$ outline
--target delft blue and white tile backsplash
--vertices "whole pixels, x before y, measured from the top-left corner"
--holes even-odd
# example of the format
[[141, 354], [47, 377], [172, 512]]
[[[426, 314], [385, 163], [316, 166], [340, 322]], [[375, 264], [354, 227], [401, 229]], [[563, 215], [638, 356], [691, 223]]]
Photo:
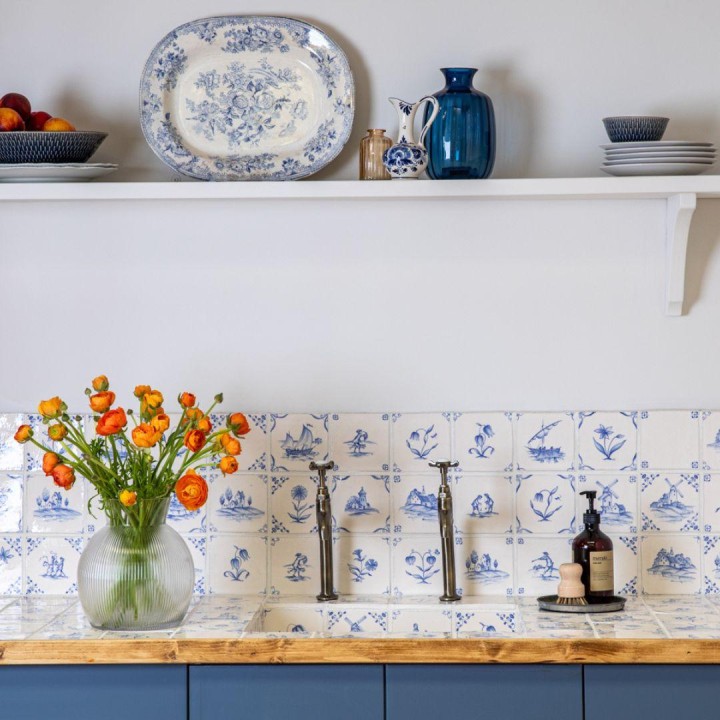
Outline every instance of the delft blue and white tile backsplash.
[[[463, 595], [535, 595], [555, 592], [560, 564], [571, 560], [570, 542], [582, 526], [583, 490], [597, 490], [604, 530], [614, 539], [616, 590], [623, 594], [720, 594], [720, 411], [652, 411], [618, 412], [544, 412], [321, 414], [249, 414], [252, 430], [243, 443], [239, 474], [207, 473], [210, 489], [207, 506], [191, 514], [175, 503], [168, 520], [186, 539], [196, 563], [196, 592], [241, 595], [313, 595], [318, 591], [319, 551], [314, 509], [315, 479], [308, 469], [309, 461], [333, 458], [337, 468], [330, 476], [333, 512], [336, 589], [343, 595], [433, 596], [442, 592], [436, 504], [439, 474], [427, 463], [448, 456], [460, 462], [451, 475], [455, 511], [457, 579]], [[68, 494], [52, 485], [40, 470], [40, 454], [11, 440], [16, 427], [23, 422], [36, 423], [36, 415], [0, 414], [0, 594], [75, 594], [77, 562], [86, 540], [105, 521], [87, 510], [92, 488], [79, 482]]]

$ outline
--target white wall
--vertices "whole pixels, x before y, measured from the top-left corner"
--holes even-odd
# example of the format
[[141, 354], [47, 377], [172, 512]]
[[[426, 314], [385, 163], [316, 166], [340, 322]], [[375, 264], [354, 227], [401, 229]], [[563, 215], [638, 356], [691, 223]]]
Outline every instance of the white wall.
[[[37, 398], [58, 391], [81, 406], [81, 389], [96, 372], [106, 371], [120, 388], [148, 380], [172, 393], [190, 386], [207, 395], [224, 388], [230, 405], [269, 410], [500, 409], [720, 406], [719, 349], [720, 306], [719, 203], [701, 202], [692, 230], [688, 283], [689, 316], [669, 319], [663, 314], [664, 214], [662, 202], [598, 202], [588, 203], [264, 203], [255, 207], [244, 203], [0, 204], [0, 339], [0, 410], [34, 408]], [[720, 141], [720, 87], [715, 30], [720, 24], [720, 6], [712, 2], [627, 1], [457, 2], [452, 5], [431, 1], [275, 3], [259, 0], [252, 6], [199, 1], [98, 3], [2, 0], [0, 31], [0, 89], [25, 92], [38, 106], [112, 134], [96, 157], [123, 163], [122, 179], [171, 177], [145, 144], [137, 122], [137, 87], [141, 68], [153, 45], [171, 28], [194, 17], [235, 12], [293, 15], [324, 27], [346, 48], [358, 85], [356, 127], [347, 149], [323, 177], [354, 178], [357, 141], [367, 126], [394, 126], [387, 95], [415, 98], [441, 87], [440, 65], [472, 65], [481, 68], [476, 84], [496, 100], [500, 133], [498, 176], [596, 176], [604, 134], [600, 117], [622, 113], [667, 113], [672, 119], [667, 136]]]

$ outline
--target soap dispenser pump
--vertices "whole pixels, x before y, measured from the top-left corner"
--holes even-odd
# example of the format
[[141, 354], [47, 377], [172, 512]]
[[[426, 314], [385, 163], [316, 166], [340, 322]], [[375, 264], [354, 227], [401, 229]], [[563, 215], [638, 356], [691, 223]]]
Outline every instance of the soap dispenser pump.
[[585, 587], [587, 598], [596, 598], [614, 596], [613, 541], [599, 529], [600, 523], [600, 513], [594, 507], [597, 491], [584, 491], [579, 494], [587, 497], [589, 504], [588, 510], [583, 514], [584, 529], [573, 541], [573, 560], [582, 566], [582, 581]]

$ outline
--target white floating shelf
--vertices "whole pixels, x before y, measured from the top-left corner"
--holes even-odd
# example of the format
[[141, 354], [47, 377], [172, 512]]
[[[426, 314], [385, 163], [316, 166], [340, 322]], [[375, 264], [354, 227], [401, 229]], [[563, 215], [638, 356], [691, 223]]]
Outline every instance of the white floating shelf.
[[688, 235], [697, 199], [720, 198], [720, 175], [695, 176], [559, 178], [434, 181], [425, 180], [383, 181], [215, 182], [174, 182], [0, 183], [0, 202], [31, 202], [152, 201], [193, 200], [204, 201], [227, 200], [241, 201], [306, 200], [385, 200], [461, 200], [465, 201], [532, 200], [636, 200], [641, 199], [666, 200], [666, 257], [666, 314], [682, 315]]

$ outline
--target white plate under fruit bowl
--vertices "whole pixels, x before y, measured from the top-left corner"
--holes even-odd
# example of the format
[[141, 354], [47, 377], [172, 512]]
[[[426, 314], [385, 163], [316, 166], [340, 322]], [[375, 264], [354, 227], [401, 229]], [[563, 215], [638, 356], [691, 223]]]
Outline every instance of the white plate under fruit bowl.
[[33, 183], [74, 182], [84, 182], [108, 175], [118, 169], [118, 164], [102, 163], [50, 164], [41, 163], [37, 164], [0, 164], [0, 182]]
[[599, 169], [606, 173], [615, 176], [652, 176], [695, 175], [703, 173], [710, 169], [711, 165], [696, 163], [636, 163], [632, 164], [604, 166]]
[[669, 141], [641, 141], [605, 144], [598, 146], [605, 150], [636, 149], [665, 149], [673, 147], [683, 147], [712, 148], [713, 144], [709, 142], [683, 141], [667, 140]]
[[608, 151], [604, 154], [607, 160], [634, 158], [642, 159], [645, 158], [651, 159], [657, 157], [667, 158], [680, 157], [716, 158], [716, 151], [702, 151], [678, 149], [676, 150], [654, 151], [632, 151], [612, 152]]

